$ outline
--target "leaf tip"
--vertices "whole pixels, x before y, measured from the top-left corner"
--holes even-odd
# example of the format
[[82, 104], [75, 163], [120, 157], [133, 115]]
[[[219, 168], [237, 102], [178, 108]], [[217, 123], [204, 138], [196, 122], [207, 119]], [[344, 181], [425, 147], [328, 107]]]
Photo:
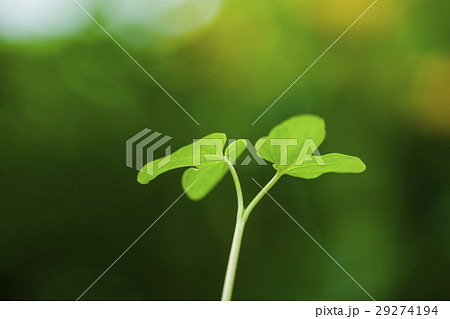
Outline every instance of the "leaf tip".
[[149, 176], [141, 171], [138, 174], [137, 178], [137, 182], [143, 185], [144, 185], [148, 184], [150, 180]]
[[360, 159], [361, 163], [361, 169], [360, 173], [362, 173], [362, 172], [366, 171], [367, 167], [363, 161], [361, 160]]

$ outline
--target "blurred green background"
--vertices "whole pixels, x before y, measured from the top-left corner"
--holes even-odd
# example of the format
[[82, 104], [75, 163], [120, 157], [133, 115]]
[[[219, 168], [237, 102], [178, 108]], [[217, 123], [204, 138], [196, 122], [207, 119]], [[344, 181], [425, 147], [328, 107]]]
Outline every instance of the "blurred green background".
[[[337, 152], [359, 156], [368, 166], [365, 174], [329, 175], [310, 181], [284, 177], [270, 192], [376, 300], [450, 299], [450, 94], [449, 1], [380, 0], [334, 47], [255, 124], [251, 124], [373, 1], [369, 0], [240, 1], [234, 0], [156, 0], [100, 1], [78, 0], [201, 124], [197, 127], [72, 0], [0, 1], [0, 212], [0, 298], [6, 300], [75, 300], [182, 192], [180, 184], [182, 170], [167, 173], [145, 187], [136, 182], [137, 171], [125, 166], [125, 141], [146, 127], [170, 136], [173, 149], [214, 131], [226, 133], [229, 138], [248, 138], [254, 142], [283, 120], [300, 113], [314, 113], [326, 119], [328, 136], [321, 148], [322, 153]], [[183, 196], [155, 226], [82, 297], [87, 300], [219, 300], [234, 226], [236, 202], [232, 181], [228, 175], [209, 196], [197, 203]], [[246, 227], [233, 298], [242, 300], [368, 300], [367, 296], [268, 197], [256, 207]], [[247, 202], [260, 190], [251, 177], [264, 184], [274, 173], [270, 166], [260, 167], [254, 162], [247, 167], [237, 166]]]

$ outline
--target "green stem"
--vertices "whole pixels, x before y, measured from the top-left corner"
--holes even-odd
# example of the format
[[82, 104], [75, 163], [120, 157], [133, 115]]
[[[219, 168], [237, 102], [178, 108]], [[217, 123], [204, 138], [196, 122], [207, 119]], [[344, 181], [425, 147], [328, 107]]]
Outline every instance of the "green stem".
[[[237, 266], [242, 239], [246, 221], [247, 221], [249, 215], [255, 206], [278, 180], [282, 174], [277, 173], [261, 191], [256, 196], [245, 210], [238, 204], [238, 208], [237, 219], [231, 248], [225, 278], [222, 294], [222, 301], [231, 301], [233, 289]], [[238, 203], [240, 197], [242, 200], [242, 192], [238, 178], [233, 166], [229, 165], [234, 181], [235, 179], [236, 188], [238, 195]]]
[[236, 171], [232, 163], [225, 157], [223, 159], [227, 165], [230, 171], [235, 185], [238, 205], [237, 214], [239, 216], [243, 213], [244, 209], [243, 197], [241, 185]]
[[242, 218], [238, 217], [235, 228], [232, 244], [229, 257], [224, 283], [221, 301], [230, 301], [232, 296], [233, 289], [240, 248], [243, 234], [244, 230], [245, 223]]
[[253, 209], [267, 192], [268, 192], [279, 179], [282, 175], [282, 174], [277, 171], [277, 172], [273, 178], [267, 183], [255, 197], [251, 202], [247, 208], [246, 207], [243, 217], [245, 223]]

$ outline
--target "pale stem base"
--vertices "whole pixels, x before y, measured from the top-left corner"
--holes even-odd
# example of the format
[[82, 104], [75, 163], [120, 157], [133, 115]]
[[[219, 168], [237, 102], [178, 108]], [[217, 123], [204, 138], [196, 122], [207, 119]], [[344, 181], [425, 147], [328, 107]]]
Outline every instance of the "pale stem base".
[[221, 301], [230, 301], [232, 297], [233, 288], [234, 284], [236, 271], [239, 255], [242, 240], [245, 224], [245, 223], [239, 216], [236, 223], [236, 224], [230, 253], [227, 268], [223, 289]]

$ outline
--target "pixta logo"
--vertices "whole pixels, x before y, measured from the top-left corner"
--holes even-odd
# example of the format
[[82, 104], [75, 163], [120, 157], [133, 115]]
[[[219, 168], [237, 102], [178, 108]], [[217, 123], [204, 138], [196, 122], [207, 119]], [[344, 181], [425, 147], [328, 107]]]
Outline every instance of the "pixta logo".
[[[126, 141], [126, 166], [132, 168], [139, 170], [148, 162], [152, 162], [154, 159], [154, 152], [173, 138], [158, 132], [153, 132], [149, 129], [146, 128], [135, 135]], [[165, 148], [165, 156], [163, 160], [158, 163], [158, 169], [162, 167], [171, 161], [171, 147], [170, 145]], [[153, 166], [147, 166], [148, 174], [152, 175]]]

